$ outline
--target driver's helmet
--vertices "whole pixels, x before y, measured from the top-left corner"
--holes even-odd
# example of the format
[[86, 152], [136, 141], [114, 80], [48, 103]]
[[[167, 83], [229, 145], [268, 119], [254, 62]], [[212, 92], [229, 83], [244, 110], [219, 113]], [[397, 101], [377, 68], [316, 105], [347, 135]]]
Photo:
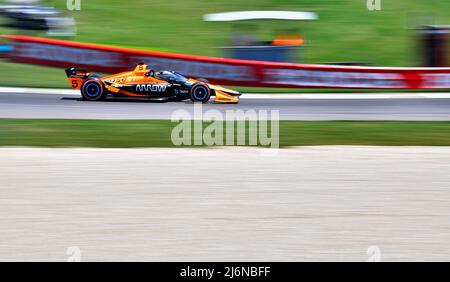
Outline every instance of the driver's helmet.
[[145, 63], [141, 63], [137, 65], [134, 71], [136, 75], [144, 75], [150, 72], [151, 71], [153, 70], [149, 69], [148, 70], [148, 65], [144, 64]]

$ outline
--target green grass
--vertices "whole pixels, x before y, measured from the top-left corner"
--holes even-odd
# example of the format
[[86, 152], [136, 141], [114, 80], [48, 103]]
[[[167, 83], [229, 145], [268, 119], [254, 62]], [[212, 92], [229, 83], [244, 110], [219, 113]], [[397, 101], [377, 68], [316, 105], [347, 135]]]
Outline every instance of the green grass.
[[[413, 64], [412, 57], [416, 51], [410, 29], [421, 22], [423, 15], [433, 18], [436, 24], [450, 24], [450, 2], [439, 0], [410, 0], [382, 1], [382, 12], [369, 12], [366, 7], [366, 0], [259, 0], [171, 0], [135, 0], [131, 1], [113, 0], [82, 0], [82, 11], [67, 11], [77, 19], [78, 35], [71, 39], [79, 41], [152, 49], [203, 55], [220, 55], [220, 51], [214, 48], [228, 44], [232, 24], [226, 23], [202, 22], [202, 16], [207, 13], [246, 10], [289, 10], [312, 11], [318, 13], [320, 20], [309, 22], [264, 21], [252, 22], [256, 24], [258, 37], [263, 40], [271, 40], [275, 31], [286, 28], [300, 28], [310, 43], [307, 53], [307, 62], [313, 63], [322, 62], [347, 61], [369, 62], [377, 65], [406, 66]], [[48, 0], [61, 9], [66, 9], [66, 0]], [[0, 29], [0, 33], [11, 33], [11, 30]]]
[[0, 61], [0, 86], [12, 86], [10, 87], [18, 86], [22, 87], [57, 88], [70, 88], [67, 78], [63, 69], [23, 64], [7, 63], [9, 62]]
[[[90, 147], [113, 148], [150, 147], [174, 147], [171, 141], [171, 130], [178, 124], [167, 121], [110, 121], [88, 120], [34, 120], [0, 119], [0, 146], [28, 146], [51, 147]], [[350, 121], [280, 121], [280, 145], [284, 147], [295, 146], [330, 145], [366, 145], [389, 146], [450, 146], [450, 122], [432, 122]]]
[[[321, 20], [310, 22], [261, 21], [253, 22], [257, 28], [256, 34], [260, 40], [271, 40], [275, 31], [286, 28], [299, 28], [308, 40], [308, 44], [305, 63], [314, 63], [348, 61], [363, 62], [383, 66], [416, 66], [419, 53], [412, 28], [419, 24], [430, 23], [419, 19], [428, 17], [434, 19], [435, 24], [450, 24], [450, 2], [439, 0], [410, 0], [382, 1], [382, 11], [371, 12], [366, 9], [366, 0], [234, 0], [151, 0], [135, 0], [131, 1], [111, 0], [82, 0], [82, 11], [66, 11], [77, 20], [78, 34], [72, 40], [155, 50], [213, 56], [222, 56], [221, 51], [214, 47], [228, 45], [232, 25], [228, 23], [215, 23], [202, 21], [202, 16], [207, 13], [246, 10], [296, 10], [317, 12]], [[55, 70], [48, 68], [42, 68], [32, 74], [20, 72], [25, 67], [0, 64], [0, 85], [26, 85], [52, 87], [60, 86], [60, 79], [54, 78]], [[65, 10], [67, 0], [49, 0], [48, 2]], [[0, 27], [0, 34], [18, 32]], [[10, 72], [22, 74], [14, 77], [4, 75]]]

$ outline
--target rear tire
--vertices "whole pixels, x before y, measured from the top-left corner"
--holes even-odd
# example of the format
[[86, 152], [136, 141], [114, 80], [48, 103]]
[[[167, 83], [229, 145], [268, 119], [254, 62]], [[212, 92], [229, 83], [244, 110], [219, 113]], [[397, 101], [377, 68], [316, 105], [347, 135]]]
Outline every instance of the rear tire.
[[207, 84], [203, 82], [199, 82], [197, 83], [196, 83], [191, 87], [190, 96], [191, 101], [195, 103], [197, 102], [206, 103], [208, 102], [211, 96], [211, 91]]
[[100, 101], [105, 99], [106, 97], [106, 89], [103, 83], [100, 79], [95, 77], [91, 77], [84, 82], [81, 87], [81, 93], [84, 100], [91, 101]]

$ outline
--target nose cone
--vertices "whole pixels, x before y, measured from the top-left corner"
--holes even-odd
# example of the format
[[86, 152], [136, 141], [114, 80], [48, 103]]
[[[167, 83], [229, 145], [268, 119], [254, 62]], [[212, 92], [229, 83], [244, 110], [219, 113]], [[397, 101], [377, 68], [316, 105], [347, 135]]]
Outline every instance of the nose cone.
[[213, 100], [217, 103], [238, 104], [239, 100], [238, 96], [234, 96], [223, 92], [218, 90], [215, 90], [215, 100]]
[[220, 91], [221, 92], [231, 95], [234, 95], [238, 96], [242, 94], [241, 93], [237, 91], [226, 88], [221, 86], [208, 84], [209, 88], [216, 91], [216, 93]]

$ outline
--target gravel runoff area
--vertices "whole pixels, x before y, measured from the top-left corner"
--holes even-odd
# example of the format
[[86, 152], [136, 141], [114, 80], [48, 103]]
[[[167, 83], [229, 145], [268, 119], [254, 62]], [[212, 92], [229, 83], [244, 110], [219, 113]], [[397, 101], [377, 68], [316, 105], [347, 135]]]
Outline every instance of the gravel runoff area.
[[74, 254], [83, 261], [321, 261], [364, 261], [371, 260], [394, 261], [415, 261], [450, 260], [450, 148], [442, 147], [302, 147], [270, 152], [255, 148], [177, 149], [72, 149], [0, 148], [0, 261], [36, 260], [41, 261], [68, 261]]

